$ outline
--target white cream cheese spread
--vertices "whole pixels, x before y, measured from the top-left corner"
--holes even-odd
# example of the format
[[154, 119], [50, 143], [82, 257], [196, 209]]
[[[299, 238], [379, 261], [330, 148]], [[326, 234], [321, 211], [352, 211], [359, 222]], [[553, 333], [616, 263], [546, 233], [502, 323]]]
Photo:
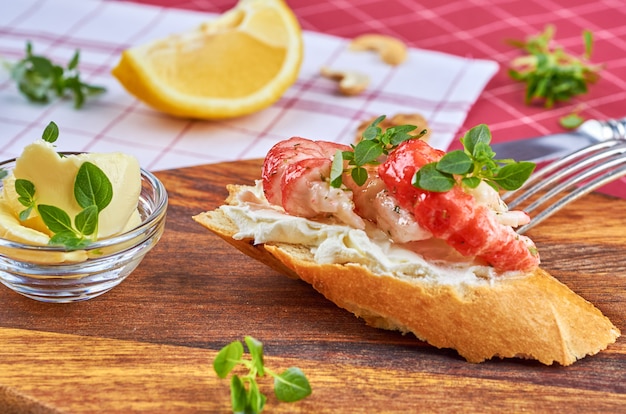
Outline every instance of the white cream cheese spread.
[[310, 248], [316, 262], [320, 264], [342, 264], [353, 263], [365, 265], [375, 274], [387, 274], [403, 278], [421, 278], [447, 284], [486, 284], [504, 275], [496, 272], [492, 267], [479, 264], [471, 260], [465, 261], [426, 260], [423, 256], [407, 248], [401, 244], [395, 244], [380, 230], [368, 225], [365, 230], [356, 229], [343, 224], [317, 221], [286, 214], [282, 208], [272, 205], [265, 199], [260, 180], [256, 186], [249, 186], [239, 192], [237, 199], [232, 201], [230, 205], [222, 205], [219, 209], [236, 224], [239, 230], [232, 238], [239, 240], [249, 238], [258, 243], [276, 242], [303, 245]]

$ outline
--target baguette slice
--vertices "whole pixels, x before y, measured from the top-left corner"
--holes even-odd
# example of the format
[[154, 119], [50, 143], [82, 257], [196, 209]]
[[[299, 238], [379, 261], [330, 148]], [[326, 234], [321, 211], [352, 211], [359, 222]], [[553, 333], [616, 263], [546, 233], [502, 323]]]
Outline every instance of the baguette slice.
[[[548, 365], [556, 362], [564, 366], [569, 365], [581, 358], [598, 353], [616, 340], [621, 333], [597, 308], [541, 269], [519, 276], [498, 278], [490, 284], [466, 286], [425, 281], [419, 278], [405, 279], [374, 273], [361, 264], [317, 264], [308, 246], [280, 243], [255, 244], [252, 239], [236, 240], [232, 238], [239, 230], [236, 224], [219, 209], [192, 217], [199, 223], [247, 255], [290, 277], [304, 280], [337, 305], [364, 319], [369, 325], [380, 328], [412, 333], [418, 338], [438, 348], [452, 348], [468, 361], [476, 363], [495, 357], [507, 358], [516, 357], [536, 360]], [[228, 186], [230, 195], [225, 204], [231, 203], [242, 186]]]

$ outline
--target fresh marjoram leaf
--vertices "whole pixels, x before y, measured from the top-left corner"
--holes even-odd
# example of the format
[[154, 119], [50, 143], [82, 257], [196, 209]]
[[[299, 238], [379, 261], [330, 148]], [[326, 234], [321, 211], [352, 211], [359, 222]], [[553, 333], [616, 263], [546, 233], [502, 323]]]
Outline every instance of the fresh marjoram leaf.
[[298, 367], [291, 367], [274, 378], [274, 383], [275, 395], [280, 401], [287, 402], [291, 402], [300, 400], [311, 394], [311, 387], [304, 373]]
[[457, 174], [461, 175], [469, 173], [472, 169], [473, 165], [473, 161], [468, 154], [461, 150], [457, 150], [448, 153], [441, 159], [437, 165], [437, 169], [442, 172], [452, 174]]
[[243, 359], [244, 350], [241, 341], [235, 341], [223, 347], [218, 353], [213, 362], [213, 367], [218, 376], [223, 379], [237, 366], [241, 365], [249, 371], [247, 375], [241, 376], [234, 374], [231, 378], [230, 386], [231, 394], [231, 404], [234, 413], [259, 413], [264, 409], [267, 398], [260, 390], [257, 381], [257, 376], [261, 377], [266, 373], [274, 378], [274, 387], [276, 396], [280, 401], [287, 402], [297, 401], [311, 394], [311, 388], [307, 378], [300, 369], [293, 367], [279, 375], [264, 366], [263, 347], [261, 342], [250, 336], [244, 338], [252, 359]]
[[108, 206], [112, 199], [113, 193], [111, 182], [103, 171], [93, 163], [86, 161], [80, 166], [75, 180], [74, 189], [74, 195], [79, 205], [84, 208], [92, 206], [96, 206], [99, 212]]
[[335, 188], [339, 188], [342, 182], [343, 166], [344, 161], [343, 157], [343, 153], [341, 150], [337, 150], [333, 158], [331, 169], [330, 177], [331, 177], [330, 185]]
[[244, 384], [240, 377], [234, 374], [231, 378], [230, 388], [231, 390], [231, 404], [232, 408], [235, 413], [245, 412], [248, 405], [248, 398], [246, 389]]
[[97, 95], [107, 90], [103, 87], [92, 85], [82, 82], [78, 70], [79, 51], [77, 50], [65, 69], [44, 56], [34, 55], [32, 51], [32, 43], [26, 42], [26, 57], [11, 66], [11, 77], [16, 83], [19, 90], [29, 101], [39, 103], [48, 103], [54, 95], [60, 98], [69, 93], [74, 95], [74, 106], [77, 110], [82, 107], [86, 96]]
[[44, 130], [43, 134], [42, 135], [42, 139], [47, 142], [52, 143], [56, 142], [57, 139], [59, 135], [59, 130], [57, 124], [51, 121]]
[[72, 231], [64, 231], [55, 234], [52, 236], [49, 242], [50, 245], [61, 245], [71, 249], [78, 249], [84, 247], [88, 244], [88, 241], [83, 238], [79, 237]]
[[26, 207], [19, 215], [20, 220], [24, 221], [27, 220], [31, 212], [35, 206], [35, 186], [31, 181], [23, 179], [15, 179], [15, 189], [18, 196], [18, 202]]
[[[351, 145], [352, 149], [348, 151], [339, 151], [334, 155], [331, 169], [330, 180], [330, 185], [335, 188], [340, 188], [343, 182], [342, 177], [347, 170], [357, 185], [361, 186], [367, 181], [368, 175], [365, 165], [377, 165], [380, 157], [387, 154], [394, 149], [402, 142], [411, 139], [418, 139], [425, 135], [427, 131], [423, 130], [418, 134], [414, 136], [408, 133], [416, 129], [416, 126], [410, 125], [402, 125], [388, 128], [384, 131], [377, 125], [385, 119], [386, 115], [381, 115], [372, 122], [365, 130], [362, 135], [362, 139], [355, 145]], [[347, 161], [348, 168], [344, 170], [344, 161]]]
[[85, 236], [90, 236], [97, 232], [98, 216], [98, 210], [97, 206], [93, 205], [85, 208], [75, 216], [74, 223], [78, 232]]
[[261, 342], [250, 336], [246, 336], [244, 339], [247, 346], [249, 352], [252, 358], [251, 362], [253, 367], [256, 371], [259, 376], [264, 376], [264, 367], [263, 350], [263, 346]]
[[445, 192], [453, 188], [457, 183], [457, 178], [460, 178], [461, 185], [471, 188], [476, 188], [482, 180], [496, 189], [503, 189], [508, 191], [518, 189], [530, 176], [535, 168], [535, 164], [527, 161], [517, 162], [513, 160], [499, 160], [494, 158], [497, 154], [490, 148], [491, 134], [486, 125], [482, 124], [469, 130], [461, 139], [464, 149], [450, 152], [446, 154], [438, 161], [424, 165], [417, 171], [412, 180], [413, 186], [432, 192]]
[[375, 162], [378, 157], [383, 154], [383, 148], [376, 142], [372, 140], [362, 140], [354, 149], [354, 161], [357, 166], [362, 166], [370, 163]]
[[572, 113], [567, 115], [560, 118], [559, 122], [562, 127], [566, 129], [574, 129], [578, 127], [584, 122], [584, 118], [582, 117], [577, 113]]
[[230, 373], [232, 369], [240, 363], [244, 351], [242, 343], [238, 341], [234, 341], [220, 350], [213, 362], [213, 367], [218, 376], [223, 379]]
[[534, 163], [526, 161], [522, 161], [512, 164], [508, 164], [501, 167], [492, 179], [500, 187], [505, 190], [510, 191], [518, 189], [530, 176], [534, 170], [536, 165]]
[[267, 398], [260, 390], [256, 381], [251, 381], [248, 392], [248, 401], [247, 405], [251, 412], [260, 413], [264, 409]]
[[52, 233], [74, 232], [73, 231], [71, 220], [68, 214], [63, 210], [55, 206], [38, 204], [37, 209], [44, 223]]
[[455, 180], [452, 174], [442, 172], [437, 167], [437, 163], [431, 163], [423, 166], [416, 172], [412, 179], [412, 185], [419, 188], [434, 192], [446, 192], [453, 188]]
[[574, 97], [588, 92], [588, 85], [598, 80], [602, 66], [591, 64], [588, 60], [591, 56], [593, 36], [591, 32], [586, 29], [583, 33], [583, 38], [585, 49], [583, 56], [577, 57], [566, 52], [562, 47], [554, 45], [553, 38], [556, 30], [554, 26], [548, 25], [543, 33], [529, 38], [525, 41], [514, 41], [510, 42], [513, 46], [521, 49], [527, 54], [514, 59], [509, 70], [509, 75], [512, 79], [526, 83], [526, 90], [525, 103], [530, 104], [535, 101], [543, 102], [544, 107], [551, 108], [555, 103], [568, 101]]

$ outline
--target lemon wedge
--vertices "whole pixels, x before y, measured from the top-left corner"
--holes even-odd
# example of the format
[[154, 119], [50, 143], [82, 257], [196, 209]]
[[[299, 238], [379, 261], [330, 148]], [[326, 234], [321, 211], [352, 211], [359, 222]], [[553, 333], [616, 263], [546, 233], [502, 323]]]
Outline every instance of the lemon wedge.
[[126, 50], [112, 73], [126, 89], [140, 100], [158, 110], [179, 117], [206, 119], [218, 119], [234, 117], [252, 113], [267, 107], [277, 101], [296, 80], [301, 66], [303, 51], [301, 27], [293, 13], [283, 0], [240, 0], [236, 6], [213, 21], [207, 22], [192, 31], [177, 34]]

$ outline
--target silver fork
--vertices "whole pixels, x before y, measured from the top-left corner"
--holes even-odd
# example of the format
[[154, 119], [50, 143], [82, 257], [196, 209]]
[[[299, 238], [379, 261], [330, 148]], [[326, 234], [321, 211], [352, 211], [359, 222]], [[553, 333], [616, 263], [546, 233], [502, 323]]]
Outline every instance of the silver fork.
[[[561, 209], [566, 205], [603, 186], [626, 175], [626, 118], [619, 120], [602, 121], [603, 127], [610, 131], [609, 138], [574, 152], [548, 164], [534, 173], [520, 189], [503, 194], [502, 199], [506, 202], [510, 209], [522, 209], [531, 216], [531, 222], [516, 229], [517, 233], [522, 234]], [[541, 191], [546, 191], [527, 205], [522, 208], [522, 204]]]

